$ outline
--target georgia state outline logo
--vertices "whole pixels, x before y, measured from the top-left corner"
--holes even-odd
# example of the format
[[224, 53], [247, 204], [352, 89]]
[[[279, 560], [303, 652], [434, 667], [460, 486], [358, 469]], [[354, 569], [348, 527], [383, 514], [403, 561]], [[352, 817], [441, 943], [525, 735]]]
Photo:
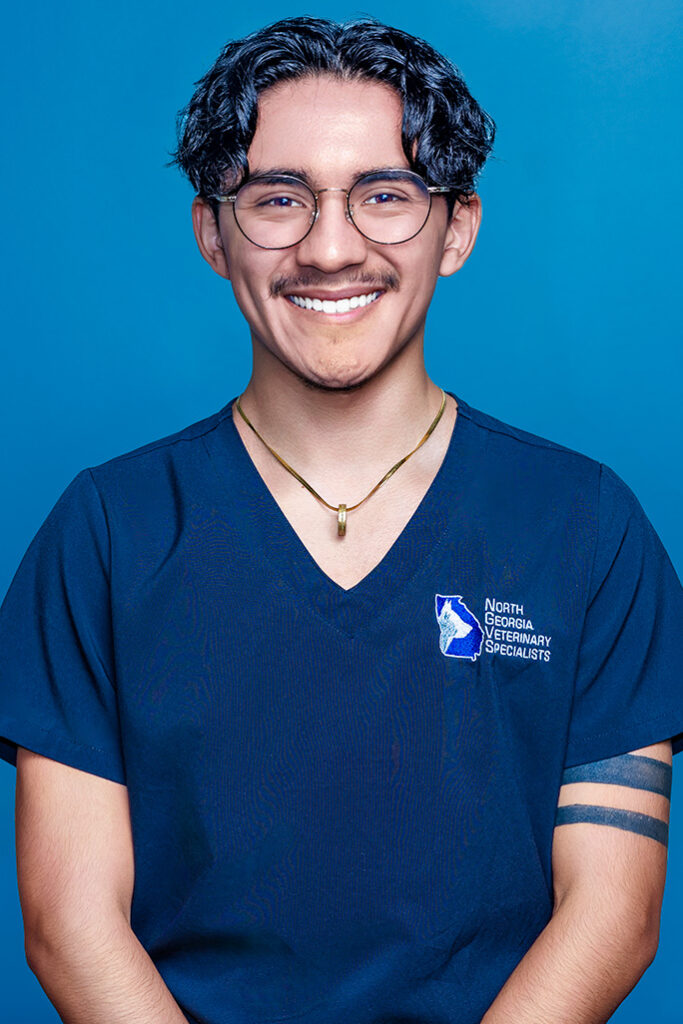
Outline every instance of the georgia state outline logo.
[[484, 635], [480, 623], [464, 602], [461, 595], [445, 595], [435, 594], [436, 616], [440, 630], [439, 647], [444, 656], [470, 659], [474, 662], [480, 655]]

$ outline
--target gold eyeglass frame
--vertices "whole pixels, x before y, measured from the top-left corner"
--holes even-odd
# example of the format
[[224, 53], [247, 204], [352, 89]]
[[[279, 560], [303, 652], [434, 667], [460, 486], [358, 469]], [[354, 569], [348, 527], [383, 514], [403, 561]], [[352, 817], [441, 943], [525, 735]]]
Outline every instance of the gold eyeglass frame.
[[[215, 194], [207, 197], [221, 203], [232, 203], [233, 214], [239, 230], [248, 241], [260, 248], [270, 250], [280, 250], [294, 247], [302, 242], [310, 233], [318, 218], [320, 210], [318, 198], [323, 192], [343, 192], [346, 196], [346, 218], [361, 235], [373, 244], [390, 245], [402, 244], [417, 236], [423, 229], [430, 215], [433, 195], [444, 194], [455, 191], [457, 187], [452, 185], [428, 186], [422, 177], [408, 168], [385, 168], [366, 172], [358, 176], [349, 189], [334, 187], [327, 187], [315, 190], [300, 176], [276, 173], [256, 175], [243, 181], [236, 191], [230, 194]], [[286, 246], [266, 246], [256, 242], [246, 233], [240, 224], [236, 211], [236, 199], [241, 188], [256, 181], [275, 178], [295, 182], [304, 186], [314, 198], [314, 208], [309, 227], [301, 238]], [[374, 177], [381, 181], [381, 175], [400, 174], [416, 180], [429, 195], [429, 204], [424, 220], [418, 229], [408, 238], [393, 242], [382, 242], [371, 238], [360, 229], [353, 218], [350, 201], [350, 195], [354, 188], [364, 179]]]

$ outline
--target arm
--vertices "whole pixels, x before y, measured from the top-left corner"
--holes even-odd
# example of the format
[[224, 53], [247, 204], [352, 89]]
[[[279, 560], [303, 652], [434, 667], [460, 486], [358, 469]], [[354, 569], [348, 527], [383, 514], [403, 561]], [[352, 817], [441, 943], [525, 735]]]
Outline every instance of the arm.
[[150, 958], [130, 928], [130, 911], [134, 877], [132, 840], [127, 787], [18, 748], [17, 757], [16, 830], [19, 893], [24, 921], [26, 960], [65, 1024], [188, 1024]]
[[[481, 1024], [603, 1024], [627, 995], [655, 957], [666, 868], [666, 830], [669, 814], [668, 795], [643, 788], [647, 774], [631, 774], [627, 756], [596, 764], [609, 767], [612, 779], [616, 769], [623, 777], [619, 784], [594, 781], [571, 782], [562, 786], [559, 800], [560, 822], [555, 829], [552, 852], [554, 908], [551, 920], [516, 968], [485, 1015]], [[671, 742], [667, 741], [633, 752], [671, 766]], [[655, 767], [651, 779], [666, 776], [668, 770]], [[594, 816], [603, 819], [601, 824], [573, 820]], [[612, 815], [613, 809], [649, 816]], [[592, 805], [588, 813], [573, 809]], [[658, 839], [646, 834], [649, 830], [658, 833]]]

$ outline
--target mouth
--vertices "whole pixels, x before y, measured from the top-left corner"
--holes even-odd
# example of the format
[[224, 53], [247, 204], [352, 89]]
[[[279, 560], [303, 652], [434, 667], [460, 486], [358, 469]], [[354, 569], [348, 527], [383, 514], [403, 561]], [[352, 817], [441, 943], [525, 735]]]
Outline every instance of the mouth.
[[329, 315], [338, 316], [351, 313], [364, 308], [374, 303], [385, 293], [381, 289], [371, 292], [352, 294], [348, 294], [336, 299], [328, 297], [287, 294], [286, 298], [294, 305], [301, 309], [323, 313]]

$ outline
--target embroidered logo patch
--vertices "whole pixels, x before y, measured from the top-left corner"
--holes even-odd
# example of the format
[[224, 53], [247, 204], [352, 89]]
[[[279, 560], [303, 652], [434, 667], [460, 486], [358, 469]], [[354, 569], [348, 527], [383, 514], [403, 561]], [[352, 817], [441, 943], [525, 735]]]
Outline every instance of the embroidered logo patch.
[[449, 657], [467, 658], [475, 662], [480, 653], [483, 640], [483, 631], [479, 622], [459, 595], [437, 595], [435, 596], [436, 606], [436, 616], [440, 630], [439, 646], [442, 653]]

